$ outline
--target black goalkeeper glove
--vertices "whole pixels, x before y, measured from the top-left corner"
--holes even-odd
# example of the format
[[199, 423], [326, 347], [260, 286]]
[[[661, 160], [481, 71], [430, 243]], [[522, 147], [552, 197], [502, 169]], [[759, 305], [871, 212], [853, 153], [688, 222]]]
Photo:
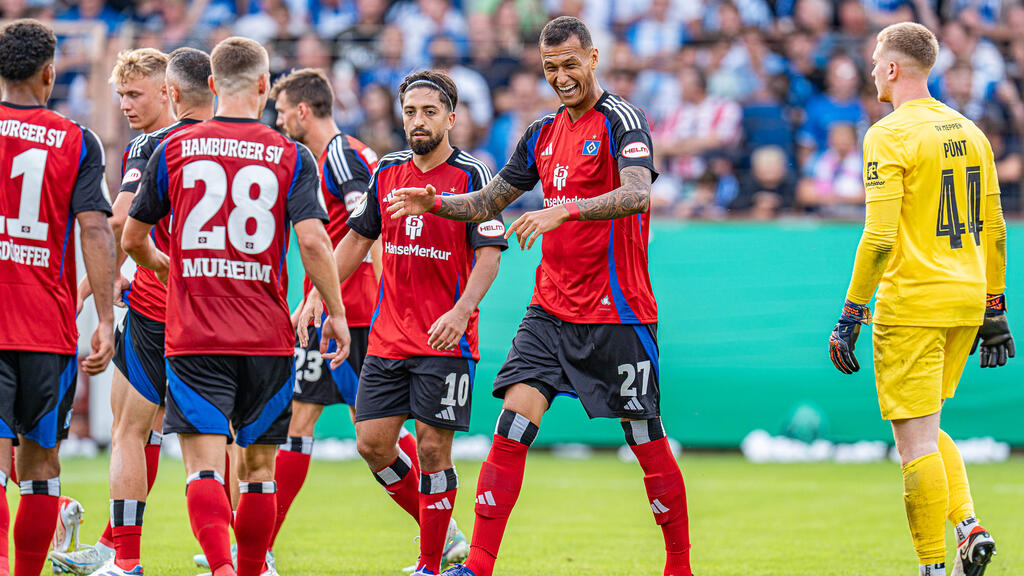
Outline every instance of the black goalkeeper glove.
[[860, 367], [854, 355], [855, 343], [859, 334], [861, 324], [871, 324], [871, 311], [867, 306], [856, 304], [846, 299], [842, 313], [829, 339], [829, 351], [831, 360], [837, 369], [846, 374], [852, 374], [859, 371]]
[[1005, 365], [1008, 358], [1015, 357], [1015, 345], [1007, 322], [1005, 294], [988, 295], [984, 323], [980, 328], [971, 350], [970, 354], [974, 353], [980, 343], [980, 366], [992, 368]]

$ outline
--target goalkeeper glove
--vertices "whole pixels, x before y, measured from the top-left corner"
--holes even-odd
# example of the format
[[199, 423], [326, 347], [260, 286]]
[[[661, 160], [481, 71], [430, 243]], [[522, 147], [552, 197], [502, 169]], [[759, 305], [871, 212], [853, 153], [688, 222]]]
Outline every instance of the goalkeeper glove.
[[846, 299], [842, 314], [832, 332], [829, 341], [829, 351], [832, 362], [838, 370], [846, 374], [852, 374], [858, 371], [860, 367], [854, 355], [855, 344], [862, 324], [868, 325], [871, 321], [871, 312], [867, 306], [856, 304]]
[[981, 368], [1004, 366], [1008, 358], [1015, 357], [1015, 345], [1009, 329], [1006, 314], [1005, 294], [998, 295], [988, 295], [984, 323], [980, 328], [971, 350], [970, 354], [974, 353], [980, 343], [980, 364]]

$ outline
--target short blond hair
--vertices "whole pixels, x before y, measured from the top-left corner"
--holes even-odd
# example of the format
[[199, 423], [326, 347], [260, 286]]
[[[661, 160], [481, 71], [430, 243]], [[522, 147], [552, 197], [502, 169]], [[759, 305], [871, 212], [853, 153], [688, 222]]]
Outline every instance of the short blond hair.
[[269, 58], [267, 52], [263, 46], [250, 39], [239, 37], [230, 37], [218, 43], [211, 53], [211, 65], [215, 88], [220, 93], [231, 94], [255, 88], [260, 77], [264, 74], [269, 73]]
[[126, 50], [119, 52], [117, 59], [109, 80], [111, 84], [123, 84], [134, 79], [158, 77], [163, 80], [169, 57], [161, 51], [151, 48], [141, 48], [133, 50]]
[[926, 73], [930, 71], [936, 61], [939, 49], [937, 38], [929, 29], [920, 24], [912, 22], [901, 22], [887, 27], [879, 32], [877, 39], [883, 51], [894, 51], [909, 58]]

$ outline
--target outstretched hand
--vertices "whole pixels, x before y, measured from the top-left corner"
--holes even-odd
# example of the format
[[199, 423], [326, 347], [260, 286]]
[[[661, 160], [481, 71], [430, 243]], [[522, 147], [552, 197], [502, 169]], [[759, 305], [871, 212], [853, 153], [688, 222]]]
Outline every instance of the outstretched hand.
[[426, 188], [401, 188], [391, 193], [387, 212], [391, 213], [391, 219], [397, 219], [407, 216], [418, 215], [430, 212], [435, 206], [436, 190], [433, 185], [427, 185]]
[[521, 249], [528, 250], [541, 235], [557, 228], [563, 223], [568, 220], [570, 215], [568, 209], [560, 205], [539, 210], [528, 212], [521, 216], [507, 228], [505, 235], [506, 240], [516, 233]]

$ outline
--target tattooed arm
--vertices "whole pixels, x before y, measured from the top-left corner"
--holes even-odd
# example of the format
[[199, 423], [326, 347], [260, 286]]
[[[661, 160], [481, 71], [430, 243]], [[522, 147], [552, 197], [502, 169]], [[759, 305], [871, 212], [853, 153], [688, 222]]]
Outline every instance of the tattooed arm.
[[644, 212], [648, 209], [651, 191], [652, 177], [649, 169], [638, 166], [627, 166], [620, 170], [621, 187], [596, 197], [577, 201], [576, 206], [579, 210], [579, 220], [609, 220]]
[[620, 170], [620, 187], [596, 197], [526, 213], [510, 225], [506, 232], [506, 239], [516, 233], [521, 249], [530, 249], [535, 241], [543, 234], [553, 230], [570, 219], [585, 220], [610, 220], [643, 212], [648, 210], [652, 177], [650, 169], [639, 166], [626, 166]]
[[440, 206], [434, 214], [453, 220], [471, 222], [484, 222], [495, 218], [510, 204], [526, 192], [516, 188], [503, 179], [499, 173], [483, 188], [473, 193], [444, 196], [438, 195], [436, 190], [431, 184], [424, 188], [403, 188], [395, 191], [387, 209], [393, 219], [430, 212], [435, 208], [436, 201], [440, 199]]

